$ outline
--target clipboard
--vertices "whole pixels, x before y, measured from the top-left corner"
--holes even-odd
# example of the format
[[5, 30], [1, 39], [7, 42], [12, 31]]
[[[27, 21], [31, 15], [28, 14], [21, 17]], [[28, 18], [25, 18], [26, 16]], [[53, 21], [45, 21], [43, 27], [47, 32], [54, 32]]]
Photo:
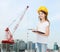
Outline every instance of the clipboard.
[[46, 34], [44, 32], [36, 31], [31, 31], [33, 32], [37, 32], [42, 34]]

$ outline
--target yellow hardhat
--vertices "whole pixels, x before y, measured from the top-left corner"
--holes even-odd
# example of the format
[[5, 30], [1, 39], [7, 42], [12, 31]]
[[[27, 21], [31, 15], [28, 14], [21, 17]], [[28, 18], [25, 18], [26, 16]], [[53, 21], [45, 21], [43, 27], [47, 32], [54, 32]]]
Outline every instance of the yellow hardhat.
[[39, 13], [41, 11], [43, 11], [47, 13], [48, 16], [48, 9], [44, 6], [40, 6], [37, 11]]

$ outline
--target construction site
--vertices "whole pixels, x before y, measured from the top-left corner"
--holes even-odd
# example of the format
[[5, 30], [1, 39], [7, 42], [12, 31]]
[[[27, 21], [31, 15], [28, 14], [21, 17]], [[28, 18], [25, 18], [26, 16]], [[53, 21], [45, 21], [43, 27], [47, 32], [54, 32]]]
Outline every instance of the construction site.
[[[24, 0], [26, 1], [20, 0], [0, 0], [0, 18], [1, 16], [0, 21], [0, 52], [45, 52], [43, 51], [48, 52], [60, 52], [60, 34], [59, 36], [60, 32], [59, 29], [60, 25], [59, 23], [60, 21], [60, 17], [59, 19], [60, 15], [60, 11], [59, 7], [60, 8], [59, 6], [60, 2], [56, 0], [57, 1], [53, 0], [52, 1], [52, 2], [48, 0], [44, 1], [46, 0]], [[40, 24], [44, 24], [43, 23], [39, 24], [38, 27], [39, 30], [36, 29], [38, 21], [40, 23], [41, 21], [41, 19], [45, 20], [47, 19], [48, 22], [49, 20], [49, 25], [48, 23], [43, 25]], [[37, 8], [40, 6], [46, 6], [46, 8], [40, 11], [37, 11]], [[36, 36], [36, 34], [39, 34], [39, 35], [38, 36], [42, 34], [43, 35], [45, 35], [42, 37], [44, 38], [39, 39], [40, 38], [40, 36], [37, 41]], [[40, 16], [40, 12], [42, 14], [43, 12], [46, 18], [38, 18], [43, 16]], [[40, 49], [38, 44], [37, 46], [38, 41], [39, 40], [39, 41], [41, 40], [42, 42], [44, 43], [39, 42], [40, 43], [41, 43], [40, 47]], [[48, 26], [48, 27], [47, 31], [44, 31], [47, 29], [44, 29]], [[48, 34], [47, 36], [46, 35], [45, 37], [46, 32]], [[44, 44], [45, 41], [47, 42], [46, 43], [47, 44]], [[47, 37], [48, 42], [46, 39], [45, 39]], [[37, 31], [33, 31], [33, 29], [35, 30]], [[46, 51], [45, 49], [46, 46]], [[41, 9], [40, 7], [39, 9]], [[47, 7], [47, 11], [46, 9]], [[46, 26], [44, 25], [48, 25]], [[41, 28], [39, 27], [41, 26]], [[49, 28], [50, 26], [50, 30]], [[50, 35], [49, 33], [50, 31]], [[40, 34], [38, 33], [42, 33]], [[44, 41], [42, 41], [43, 39]], [[39, 21], [40, 19], [40, 22]], [[42, 31], [39, 31], [40, 30]], [[49, 38], [48, 36], [49, 35]], [[41, 46], [42, 45], [44, 46]]]
[[[3, 39], [1, 42], [0, 47], [0, 52], [36, 52], [36, 50], [35, 43], [34, 43], [31, 41], [26, 42], [22, 40], [16, 39], [18, 40], [14, 40], [13, 35], [12, 34], [14, 34], [17, 29], [19, 26], [19, 25], [23, 18], [25, 14], [29, 7], [30, 6], [26, 6], [26, 7], [21, 16], [19, 20], [15, 26], [14, 25], [13, 33], [11, 33], [10, 29], [8, 28], [12, 25], [13, 25], [14, 22], [15, 23], [17, 19], [15, 19], [11, 22], [12, 23], [8, 25], [8, 27], [6, 27], [4, 31], [5, 31], [6, 35], [5, 33], [5, 38], [7, 39]], [[28, 37], [28, 36], [27, 35], [27, 37]]]
[[[28, 32], [27, 35], [27, 42], [26, 42], [22, 40], [16, 39], [18, 40], [14, 40], [13, 36], [9, 28], [12, 24], [13, 26], [13, 24], [16, 20], [17, 19], [13, 20], [13, 22], [5, 29], [6, 37], [5, 35], [6, 39], [2, 40], [0, 46], [0, 52], [38, 52], [36, 47], [36, 43], [31, 42], [33, 41], [28, 41]], [[26, 12], [29, 7], [30, 6], [27, 6], [24, 11], [18, 22], [14, 28], [13, 31], [14, 34], [16, 30], [19, 26], [19, 25], [23, 18]], [[60, 52], [60, 48], [58, 47], [57, 42], [56, 44], [55, 42], [54, 49], [47, 49], [46, 52]], [[31, 30], [33, 29], [29, 29], [27, 30]]]

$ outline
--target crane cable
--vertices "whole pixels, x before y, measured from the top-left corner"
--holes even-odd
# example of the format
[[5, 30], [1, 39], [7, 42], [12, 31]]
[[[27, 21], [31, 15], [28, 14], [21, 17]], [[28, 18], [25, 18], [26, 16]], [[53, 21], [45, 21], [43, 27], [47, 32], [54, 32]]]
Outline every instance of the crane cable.
[[[17, 24], [15, 25], [13, 33], [15, 32], [18, 27], [24, 16], [24, 15], [29, 7], [28, 5], [23, 12]], [[11, 27], [9, 26], [13, 25], [14, 21], [15, 23], [17, 19], [18, 18], [14, 19], [10, 25], [7, 27]]]

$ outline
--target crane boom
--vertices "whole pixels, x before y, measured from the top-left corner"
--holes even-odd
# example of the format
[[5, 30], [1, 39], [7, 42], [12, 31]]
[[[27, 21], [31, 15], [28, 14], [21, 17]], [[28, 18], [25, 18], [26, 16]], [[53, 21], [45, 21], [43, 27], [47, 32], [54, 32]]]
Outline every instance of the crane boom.
[[20, 18], [18, 22], [14, 28], [13, 34], [15, 32], [18, 27], [24, 16], [24, 15], [29, 7], [28, 5]]

